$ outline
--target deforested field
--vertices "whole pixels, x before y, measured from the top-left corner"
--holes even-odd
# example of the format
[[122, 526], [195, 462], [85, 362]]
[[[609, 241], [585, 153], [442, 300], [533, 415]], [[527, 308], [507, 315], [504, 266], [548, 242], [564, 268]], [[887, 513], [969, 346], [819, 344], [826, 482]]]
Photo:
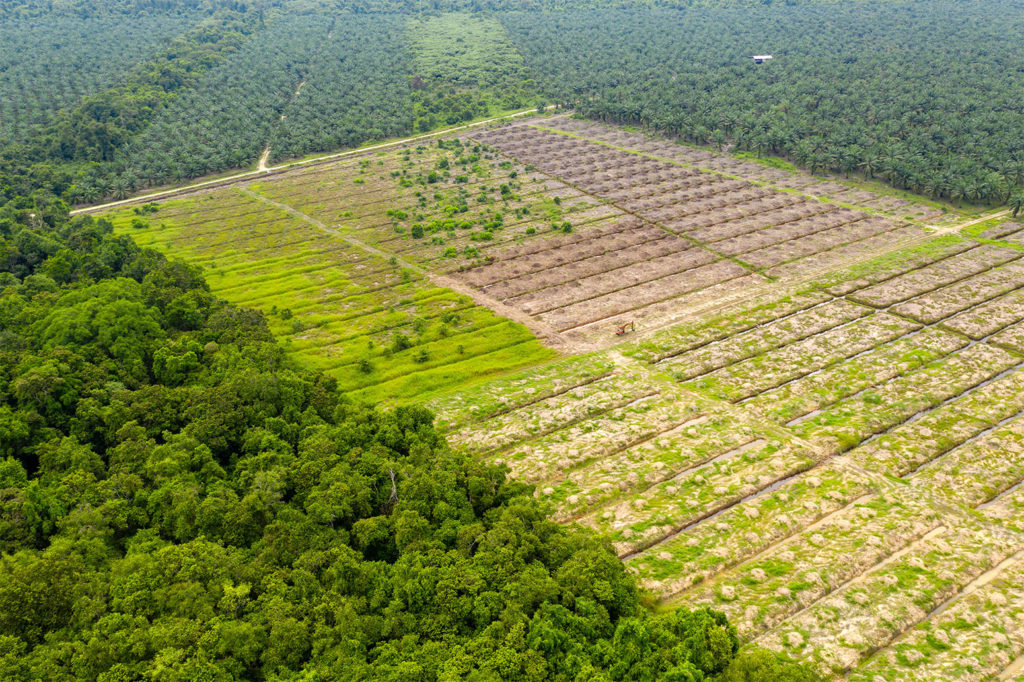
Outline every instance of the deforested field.
[[[166, 202], [147, 215], [128, 210], [112, 217], [135, 240], [201, 264], [216, 295], [263, 310], [288, 349], [364, 399], [428, 397], [451, 442], [491, 462], [503, 462], [552, 506], [555, 518], [600, 529], [646, 587], [665, 603], [707, 604], [726, 612], [743, 638], [814, 662], [824, 674], [858, 681], [1019, 679], [1024, 652], [1024, 279], [1024, 226], [999, 218], [966, 228], [951, 210], [869, 191], [850, 183], [708, 152], [606, 125], [561, 116], [541, 118], [291, 171]], [[636, 331], [616, 334], [628, 322]]]

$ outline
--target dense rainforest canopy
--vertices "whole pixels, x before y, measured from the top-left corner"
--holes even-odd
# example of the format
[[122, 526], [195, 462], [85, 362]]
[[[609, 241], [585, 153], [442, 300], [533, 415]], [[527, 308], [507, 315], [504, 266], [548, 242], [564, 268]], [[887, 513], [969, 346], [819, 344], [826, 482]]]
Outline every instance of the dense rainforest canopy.
[[[736, 631], [719, 612], [682, 609], [656, 616], [644, 609], [636, 585], [607, 543], [585, 531], [555, 524], [527, 486], [507, 479], [506, 471], [450, 449], [432, 426], [432, 415], [415, 406], [386, 413], [351, 403], [326, 377], [291, 366], [257, 311], [236, 308], [212, 296], [199, 270], [114, 235], [108, 221], [68, 216], [65, 203], [40, 191], [0, 207], [0, 677], [6, 680], [277, 680], [281, 679], [480, 680], [810, 680], [810, 674], [764, 650], [739, 653]], [[144, 207], [137, 220], [148, 221], [154, 207]]]

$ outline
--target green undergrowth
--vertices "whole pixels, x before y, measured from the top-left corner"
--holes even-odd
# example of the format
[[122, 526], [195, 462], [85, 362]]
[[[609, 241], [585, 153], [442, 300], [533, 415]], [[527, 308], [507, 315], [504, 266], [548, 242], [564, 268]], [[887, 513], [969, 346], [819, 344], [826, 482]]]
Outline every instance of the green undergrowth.
[[204, 266], [213, 292], [235, 304], [262, 310], [275, 337], [306, 367], [318, 369], [337, 380], [339, 388], [371, 403], [404, 404], [553, 358], [557, 354], [540, 343], [525, 326], [505, 320], [461, 294], [433, 285], [428, 279], [384, 257], [363, 251], [273, 206], [233, 189], [200, 198], [174, 201], [156, 209], [127, 209], [111, 216], [118, 233], [131, 235], [141, 244]]
[[956, 234], [945, 234], [919, 244], [906, 247], [851, 266], [816, 280], [814, 284], [822, 289], [863, 277], [869, 277], [888, 271], [896, 272], [907, 267], [912, 267], [918, 262], [927, 262], [932, 257], [937, 258], [942, 256], [949, 250], [963, 244], [964, 238]]
[[494, 18], [472, 13], [449, 13], [436, 16], [410, 19], [407, 25], [407, 38], [416, 71], [410, 80], [416, 130], [421, 131], [472, 120], [478, 117], [531, 105], [536, 101], [532, 76], [527, 69], [522, 57], [511, 43], [503, 26]]

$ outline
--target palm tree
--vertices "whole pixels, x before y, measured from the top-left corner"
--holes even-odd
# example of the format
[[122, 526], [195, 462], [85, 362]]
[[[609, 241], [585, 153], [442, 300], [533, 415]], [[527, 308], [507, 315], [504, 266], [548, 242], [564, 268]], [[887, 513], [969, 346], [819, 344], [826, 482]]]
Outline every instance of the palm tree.
[[1009, 207], [1012, 211], [1012, 216], [1015, 218], [1024, 211], [1024, 192], [1015, 192], [1010, 198], [1008, 204]]
[[79, 189], [82, 200], [87, 203], [95, 203], [102, 198], [102, 194], [99, 188], [89, 180], [83, 182]]
[[982, 191], [982, 186], [976, 177], [970, 177], [966, 179], [966, 185], [964, 189], [964, 196], [969, 202], [976, 203], [981, 199]]
[[858, 165], [869, 179], [874, 177], [874, 175], [878, 170], [881, 164], [881, 160], [878, 154], [873, 151], [868, 151]]
[[111, 188], [112, 195], [115, 200], [122, 200], [128, 198], [131, 193], [131, 187], [130, 185], [123, 176], [119, 176], [114, 179]]

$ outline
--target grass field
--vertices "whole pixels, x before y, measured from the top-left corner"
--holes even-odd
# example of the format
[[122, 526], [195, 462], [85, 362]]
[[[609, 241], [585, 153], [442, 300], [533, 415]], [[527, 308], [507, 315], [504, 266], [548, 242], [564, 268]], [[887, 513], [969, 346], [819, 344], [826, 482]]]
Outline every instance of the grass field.
[[[148, 244], [204, 265], [216, 294], [266, 311], [272, 327], [301, 361], [327, 371], [360, 398], [401, 402], [427, 396], [451, 442], [533, 484], [560, 521], [576, 521], [607, 534], [620, 556], [663, 604], [708, 604], [726, 612], [745, 638], [811, 661], [827, 676], [861, 681], [1021, 679], [1024, 631], [1024, 225], [1000, 218], [957, 231], [951, 212], [802, 174], [704, 152], [604, 126], [559, 117], [466, 134], [460, 139], [302, 170], [164, 204], [137, 229], [131, 211], [115, 216], [119, 228]], [[613, 333], [625, 321], [636, 321], [637, 333]]]
[[[429, 201], [417, 184], [404, 188], [401, 181], [413, 174], [428, 175], [448, 152], [437, 149], [391, 154], [371, 162], [351, 161], [242, 188], [230, 188], [162, 204], [157, 213], [141, 219], [130, 209], [113, 216], [117, 228], [131, 233], [142, 245], [153, 245], [204, 267], [214, 292], [232, 302], [264, 310], [274, 332], [302, 361], [338, 379], [341, 386], [370, 401], [408, 401], [502, 372], [548, 360], [555, 353], [541, 345], [527, 328], [497, 316], [468, 297], [436, 283], [419, 268], [401, 259], [411, 243], [435, 247], [416, 254], [416, 261], [440, 260], [449, 268], [477, 259], [474, 235], [495, 235], [494, 212], [544, 204], [544, 200], [530, 195], [502, 200], [499, 185], [484, 202], [484, 179], [492, 174], [486, 163], [473, 173], [477, 181], [461, 183], [452, 175], [430, 183]], [[447, 229], [449, 202], [459, 202], [467, 187], [474, 191], [474, 207], [458, 213], [457, 226]], [[278, 200], [288, 200], [310, 215], [347, 221], [334, 229], [314, 218], [297, 216]], [[425, 222], [431, 235], [414, 239], [410, 234], [413, 216]], [[444, 255], [453, 244], [459, 245], [456, 255]], [[144, 220], [146, 227], [132, 227], [133, 220]], [[494, 173], [515, 173], [495, 165]]]

